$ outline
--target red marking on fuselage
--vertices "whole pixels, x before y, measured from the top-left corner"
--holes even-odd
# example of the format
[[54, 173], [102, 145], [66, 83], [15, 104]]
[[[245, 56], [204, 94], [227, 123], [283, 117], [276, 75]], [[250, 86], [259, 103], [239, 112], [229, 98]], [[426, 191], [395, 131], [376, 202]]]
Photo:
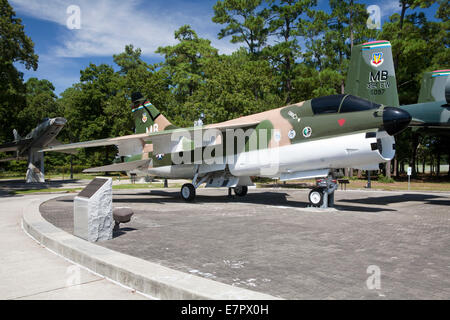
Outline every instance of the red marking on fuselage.
[[339, 119], [338, 122], [341, 127], [345, 124], [346, 120], [344, 119]]

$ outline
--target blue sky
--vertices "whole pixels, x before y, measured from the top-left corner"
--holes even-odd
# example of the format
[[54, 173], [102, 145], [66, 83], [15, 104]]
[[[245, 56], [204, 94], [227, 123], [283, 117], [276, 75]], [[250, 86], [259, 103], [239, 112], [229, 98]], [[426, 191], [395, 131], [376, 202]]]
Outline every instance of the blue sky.
[[[24, 74], [25, 79], [32, 77], [49, 80], [55, 85], [57, 95], [79, 80], [80, 70], [86, 68], [91, 62], [96, 64], [105, 63], [113, 65], [112, 55], [123, 52], [125, 45], [130, 43], [142, 49], [144, 60], [152, 64], [162, 60], [160, 55], [153, 53], [160, 46], [172, 45], [176, 42], [173, 37], [174, 31], [184, 24], [190, 24], [201, 37], [211, 40], [213, 46], [219, 49], [219, 52], [228, 54], [240, 47], [229, 42], [229, 38], [218, 40], [217, 35], [221, 26], [212, 22], [214, 0], [103, 0], [9, 0], [18, 17], [22, 19], [26, 34], [31, 37], [35, 45], [35, 51], [39, 56], [39, 67], [37, 71], [26, 70], [20, 64], [16, 65]], [[365, 0], [360, 2], [379, 5], [381, 9], [382, 23], [392, 14], [399, 11], [398, 0]], [[78, 5], [81, 10], [81, 29], [69, 30], [65, 24], [69, 16], [66, 11], [70, 5]], [[437, 8], [436, 4], [425, 11], [428, 17], [432, 18]], [[319, 0], [319, 8], [328, 11], [328, 0]]]

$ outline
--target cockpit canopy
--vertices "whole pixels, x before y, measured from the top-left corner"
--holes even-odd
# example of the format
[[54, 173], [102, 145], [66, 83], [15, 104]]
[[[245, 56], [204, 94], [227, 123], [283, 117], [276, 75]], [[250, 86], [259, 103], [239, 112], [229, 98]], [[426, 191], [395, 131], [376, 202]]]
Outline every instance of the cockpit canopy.
[[339, 94], [341, 95], [333, 95], [322, 97], [316, 98], [311, 100], [311, 105], [314, 115], [326, 114], [335, 113], [344, 113], [351, 112], [364, 111], [372, 109], [378, 109], [381, 105], [358, 97], [351, 95]]

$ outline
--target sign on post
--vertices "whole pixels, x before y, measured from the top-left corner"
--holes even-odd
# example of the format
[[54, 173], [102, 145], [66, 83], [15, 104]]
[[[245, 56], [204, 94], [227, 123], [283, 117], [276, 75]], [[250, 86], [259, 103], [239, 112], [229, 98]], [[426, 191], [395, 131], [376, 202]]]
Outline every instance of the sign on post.
[[408, 190], [410, 190], [410, 179], [412, 172], [412, 168], [410, 167], [407, 168], [408, 182]]

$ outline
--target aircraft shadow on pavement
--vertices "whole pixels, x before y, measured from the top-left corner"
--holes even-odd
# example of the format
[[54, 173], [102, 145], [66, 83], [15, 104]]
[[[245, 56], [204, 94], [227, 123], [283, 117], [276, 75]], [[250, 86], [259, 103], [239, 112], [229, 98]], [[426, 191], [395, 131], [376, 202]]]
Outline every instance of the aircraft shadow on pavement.
[[[197, 203], [201, 204], [208, 203], [243, 203], [258, 204], [276, 206], [283, 206], [295, 208], [305, 208], [310, 204], [305, 201], [294, 201], [287, 199], [288, 193], [276, 192], [261, 192], [259, 193], [250, 193], [243, 197], [223, 195], [204, 195], [198, 194], [193, 204]], [[177, 191], [173, 191], [151, 190], [150, 193], [126, 194], [119, 194], [122, 196], [130, 196], [131, 198], [119, 198], [113, 199], [113, 202], [120, 203], [157, 203], [161, 205], [172, 203], [184, 203]], [[336, 204], [335, 208], [339, 210], [346, 211], [381, 212], [379, 211], [397, 211], [392, 209], [362, 206]], [[137, 195], [142, 196], [153, 196], [148, 198], [133, 198]], [[152, 197], [154, 196], [160, 197], [161, 198]]]
[[369, 212], [373, 213], [378, 212], [387, 212], [387, 211], [391, 212], [395, 212], [398, 210], [385, 208], [371, 207], [366, 206], [346, 205], [342, 205], [336, 202], [334, 208], [340, 211], [346, 211], [365, 212]]
[[[298, 201], [294, 201], [287, 199], [288, 193], [274, 192], [262, 192], [255, 194], [250, 193], [243, 197], [232, 196], [230, 199], [226, 194], [222, 196], [218, 195], [197, 195], [196, 199], [192, 204], [209, 204], [231, 203], [254, 204], [289, 207], [296, 208], [307, 208], [309, 202]], [[180, 197], [179, 192], [173, 191], [152, 190], [151, 192], [127, 193], [115, 194], [113, 198], [113, 203], [120, 204], [126, 204], [130, 206], [134, 203], [156, 204], [160, 205], [177, 203], [182, 204], [186, 203]], [[367, 204], [379, 204], [373, 198], [366, 203], [363, 201], [367, 199], [344, 200], [340, 200], [335, 203], [335, 208], [340, 211], [363, 212], [369, 212], [373, 213], [377, 212], [388, 211], [392, 212], [397, 210], [389, 208], [371, 207]], [[74, 195], [69, 196], [65, 196], [56, 199], [56, 201], [65, 202], [73, 202]], [[364, 206], [342, 204], [342, 202], [356, 203], [364, 204]], [[386, 204], [385, 200], [381, 200], [381, 204]], [[147, 209], [151, 210], [151, 206]]]
[[425, 204], [440, 205], [450, 205], [450, 200], [433, 200], [437, 198], [443, 198], [437, 195], [421, 194], [400, 194], [398, 195], [394, 195], [379, 197], [372, 197], [356, 199], [344, 199], [339, 202], [347, 202], [364, 204], [369, 205], [386, 205], [394, 203], [407, 202], [424, 202]]

